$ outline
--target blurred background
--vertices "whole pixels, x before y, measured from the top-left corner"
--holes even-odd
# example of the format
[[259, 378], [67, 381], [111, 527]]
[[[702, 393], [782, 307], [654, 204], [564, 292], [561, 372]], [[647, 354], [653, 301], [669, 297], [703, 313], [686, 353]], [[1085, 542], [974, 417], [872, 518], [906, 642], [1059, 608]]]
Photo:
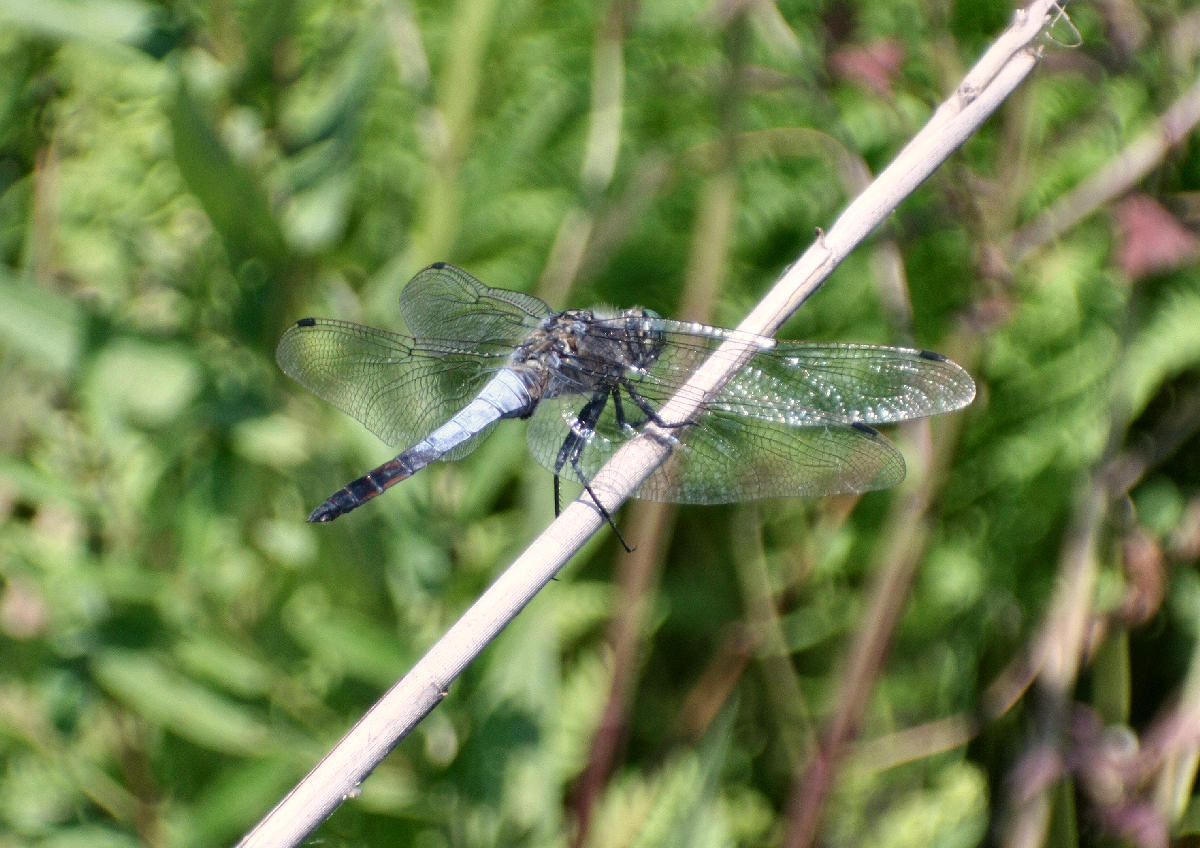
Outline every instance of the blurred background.
[[[536, 2], [367, 0], [0, 0], [0, 846], [201, 846], [232, 843], [270, 808], [552, 518], [551, 479], [525, 453], [522, 423], [506, 423], [470, 458], [433, 467], [332, 526], [304, 524], [313, 505], [395, 452], [278, 372], [272, 354], [280, 333], [298, 317], [318, 314], [402, 330], [395, 299], [408, 277], [434, 260], [454, 261], [491, 285], [534, 292], [558, 309], [602, 302], [732, 325], [925, 121], [1012, 15], [1003, 2]], [[966, 412], [889, 432], [909, 460], [905, 485], [865, 496], [681, 508], [629, 504], [616, 518], [636, 553], [603, 531], [468, 670], [443, 703], [315, 835], [321, 845], [788, 845], [893, 846], [1196, 844], [1200, 811], [1193, 799], [1199, 715], [1200, 543], [1200, 157], [1193, 126], [1200, 11], [1193, 4], [1078, 4], [1049, 34], [1043, 63], [984, 129], [940, 169], [787, 325], [783, 337], [916, 345], [949, 354], [975, 375], [980, 395]]]

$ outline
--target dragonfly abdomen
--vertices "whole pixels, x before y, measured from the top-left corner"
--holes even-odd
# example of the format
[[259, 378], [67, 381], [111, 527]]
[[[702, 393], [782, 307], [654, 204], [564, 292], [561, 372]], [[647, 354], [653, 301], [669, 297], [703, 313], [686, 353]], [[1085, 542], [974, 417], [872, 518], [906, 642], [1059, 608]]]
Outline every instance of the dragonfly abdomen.
[[535, 403], [524, 379], [513, 370], [506, 368], [497, 373], [471, 402], [444, 424], [404, 452], [337, 491], [311, 513], [306, 521], [320, 523], [329, 522], [361, 505], [435, 461], [500, 419], [528, 415]]

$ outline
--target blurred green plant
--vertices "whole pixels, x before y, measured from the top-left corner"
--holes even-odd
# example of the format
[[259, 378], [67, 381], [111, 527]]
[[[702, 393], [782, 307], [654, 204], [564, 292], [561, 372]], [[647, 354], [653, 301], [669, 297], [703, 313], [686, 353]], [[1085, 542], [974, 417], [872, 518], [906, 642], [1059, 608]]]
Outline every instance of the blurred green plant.
[[[1004, 23], [996, 5], [620, 3], [192, 2], [0, 0], [0, 447], [0, 845], [207, 845], [232, 841], [262, 815], [551, 517], [548, 474], [526, 468], [519, 424], [503, 427], [471, 459], [430, 469], [334, 527], [305, 526], [308, 508], [389, 451], [284, 378], [271, 357], [280, 330], [310, 312], [396, 327], [395, 295], [412, 272], [437, 258], [457, 262], [492, 285], [536, 290], [558, 307], [602, 301], [733, 323], [855, 191], [852, 165], [883, 166]], [[1189, 86], [1196, 50], [1174, 34], [1196, 11], [1162, 7], [1133, 22], [1104, 7], [1070, 9], [1085, 42], [1074, 52], [1051, 46], [1036, 79], [791, 321], [787, 336], [919, 343], [967, 363], [982, 389], [972, 410], [932, 429], [943, 460], [919, 544], [921, 567], [859, 734], [870, 743], [843, 762], [821, 833], [828, 845], [975, 845], [1014, 805], [1007, 780], [1036, 741], [1063, 753], [1058, 780], [1113, 751], [1078, 729], [1045, 741], [1030, 698], [996, 711], [990, 698], [1032, 648], [1054, 593], [1070, 527], [1089, 485], [1130, 469], [1096, 535], [1095, 653], [1069, 703], [1147, 736], [1170, 701], [1195, 696], [1195, 563], [1200, 548], [1199, 281], [1194, 236], [1163, 243], [1139, 224], [1145, 207], [1102, 210], [1012, 266], [1004, 263], [1008, 237], [1111, 158]], [[672, 511], [636, 541], [655, 557], [637, 616], [622, 596], [628, 561], [606, 534], [528, 609], [318, 835], [326, 844], [759, 845], [785, 839], [795, 784], [838, 701], [843, 658], [863, 625], [876, 558], [904, 489], [861, 498]], [[1068, 846], [1094, 827], [1128, 840], [1141, 795], [1105, 800], [1062, 782]], [[1194, 144], [1182, 143], [1141, 186], [1174, 221], [1193, 222], [1199, 165]], [[1196, 832], [1191, 771], [1182, 763], [1172, 802], [1155, 808], [1180, 836]], [[919, 731], [949, 716], [985, 717], [945, 745]], [[923, 476], [921, 438], [903, 431], [897, 437]], [[605, 638], [625, 620], [636, 637], [627, 654]], [[887, 248], [902, 256], [907, 290], [888, 272]], [[1130, 242], [1152, 255], [1131, 264]], [[622, 525], [648, 527], [632, 508]]]

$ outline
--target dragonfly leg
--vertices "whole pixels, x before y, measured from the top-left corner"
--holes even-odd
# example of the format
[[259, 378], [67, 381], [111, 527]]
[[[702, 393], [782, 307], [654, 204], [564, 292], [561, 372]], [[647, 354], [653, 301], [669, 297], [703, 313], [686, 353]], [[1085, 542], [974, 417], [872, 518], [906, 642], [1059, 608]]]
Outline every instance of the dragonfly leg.
[[576, 472], [585, 490], [591, 498], [595, 507], [612, 530], [626, 553], [633, 553], [635, 548], [629, 545], [621, 533], [609, 511], [602, 505], [589, 483], [576, 464]]
[[607, 392], [594, 395], [578, 414], [557, 455], [554, 468], [555, 512], [556, 518], [561, 511], [560, 485], [559, 476], [562, 470], [568, 463], [575, 469], [578, 476], [582, 477], [579, 471], [578, 462], [584, 448], [607, 401]]
[[567, 464], [571, 466], [580, 482], [601, 515], [611, 528], [626, 552], [632, 553], [633, 549], [626, 541], [618, 529], [612, 516], [600, 501], [579, 464], [582, 453], [608, 400], [609, 393], [605, 391], [594, 395], [579, 413], [560, 449], [556, 458], [554, 473], [555, 516], [560, 515], [560, 473]]
[[[623, 380], [622, 386], [636, 406], [641, 410], [648, 420], [660, 427], [668, 429], [676, 429], [688, 426], [696, 422], [693, 418], [678, 422], [669, 422], [661, 417], [651, 401], [638, 392], [628, 380]], [[623, 423], [621, 406], [618, 394], [614, 389], [614, 398], [616, 402], [616, 410], [619, 422]]]

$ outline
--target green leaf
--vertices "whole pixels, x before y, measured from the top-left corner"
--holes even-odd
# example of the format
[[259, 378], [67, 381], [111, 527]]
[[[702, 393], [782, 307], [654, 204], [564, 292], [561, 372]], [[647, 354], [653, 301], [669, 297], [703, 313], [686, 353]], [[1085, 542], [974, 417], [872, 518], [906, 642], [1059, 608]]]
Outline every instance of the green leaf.
[[212, 690], [180, 674], [169, 665], [146, 653], [126, 650], [107, 650], [91, 658], [91, 668], [96, 680], [112, 695], [145, 719], [210, 750], [241, 756], [256, 756], [275, 745], [271, 731], [250, 709], [220, 696]]
[[0, 0], [0, 22], [7, 18], [9, 22], [55, 38], [131, 44], [141, 41], [152, 28], [155, 8], [151, 5], [133, 0]]
[[75, 367], [82, 350], [85, 324], [82, 310], [69, 299], [42, 289], [0, 269], [0, 300], [4, 305], [0, 310], [0, 339], [28, 360], [34, 369], [47, 369], [62, 378]]
[[1193, 286], [1172, 291], [1157, 308], [1146, 325], [1141, 328], [1129, 349], [1125, 366], [1128, 375], [1130, 412], [1134, 418], [1143, 410], [1155, 392], [1168, 380], [1187, 369], [1200, 367], [1200, 331], [1200, 293]]
[[209, 117], [203, 110], [180, 74], [169, 113], [173, 136], [176, 163], [190, 190], [196, 197], [224, 243], [234, 269], [255, 258], [273, 268], [283, 264], [285, 253], [283, 236], [257, 177], [233, 156], [221, 140]]

